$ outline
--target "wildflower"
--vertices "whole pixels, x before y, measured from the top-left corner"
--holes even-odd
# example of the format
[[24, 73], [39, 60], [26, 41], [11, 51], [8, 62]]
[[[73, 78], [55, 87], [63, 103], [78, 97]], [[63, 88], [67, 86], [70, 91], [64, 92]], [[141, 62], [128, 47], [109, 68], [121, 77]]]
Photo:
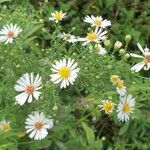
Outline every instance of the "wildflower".
[[70, 57], [67, 61], [64, 57], [64, 59], [62, 59], [58, 61], [56, 61], [56, 63], [52, 65], [51, 71], [52, 69], [53, 74], [50, 75], [51, 79], [51, 81], [55, 84], [57, 84], [61, 83], [60, 88], [66, 88], [70, 84], [74, 85], [72, 84], [74, 83], [76, 78], [77, 78], [79, 70], [81, 70], [77, 67], [77, 63], [74, 63], [74, 59], [70, 59]]
[[23, 105], [27, 100], [29, 104], [30, 102], [31, 104], [33, 97], [37, 100], [38, 100], [41, 93], [42, 92], [37, 91], [39, 90], [43, 87], [41, 85], [42, 83], [41, 78], [38, 73], [34, 78], [33, 73], [30, 74], [26, 73], [27, 74], [23, 74], [17, 82], [17, 83], [14, 88], [16, 88], [14, 89], [18, 92], [22, 92], [14, 98], [16, 99], [16, 100], [18, 104]]
[[10, 123], [8, 121], [4, 120], [0, 122], [0, 131], [7, 132], [11, 129], [10, 127]]
[[88, 35], [84, 38], [80, 38], [77, 40], [85, 42], [83, 44], [83, 45], [87, 45], [89, 43], [94, 42], [99, 43], [107, 38], [106, 33], [108, 32], [106, 31], [102, 31], [102, 28], [98, 29], [97, 27], [95, 30], [96, 31], [92, 31], [86, 34]]
[[93, 46], [90, 46], [89, 48], [91, 53], [93, 50], [96, 50], [94, 51], [100, 55], [105, 55], [107, 52], [105, 48], [103, 48], [101, 44], [96, 44], [93, 49]]
[[22, 33], [22, 29], [18, 26], [16, 25], [18, 24], [14, 24], [14, 26], [11, 22], [11, 24], [8, 25], [8, 24], [4, 26], [3, 27], [0, 32], [0, 42], [5, 42], [5, 44], [10, 43], [12, 43], [13, 39], [14, 38], [18, 36], [21, 31]]
[[28, 115], [28, 119], [27, 117], [25, 124], [27, 125], [25, 127], [27, 131], [26, 132], [26, 133], [30, 133], [29, 136], [30, 138], [34, 138], [35, 140], [39, 140], [43, 139], [48, 135], [48, 131], [47, 130], [52, 128], [53, 126], [53, 119], [46, 118], [46, 117], [43, 113], [35, 112], [32, 114]]
[[69, 34], [67, 34], [63, 32], [60, 36], [62, 38], [64, 39], [62, 40], [69, 42], [70, 43], [74, 43], [78, 41], [76, 37], [75, 36], [68, 33]]
[[105, 19], [104, 21], [103, 18], [100, 16], [95, 17], [92, 15], [90, 16], [86, 16], [84, 22], [89, 23], [90, 23], [93, 28], [94, 26], [97, 27], [105, 28], [111, 25], [111, 22], [110, 21]]
[[49, 17], [49, 20], [53, 20], [57, 23], [63, 19], [64, 18], [66, 18], [66, 13], [64, 13], [61, 11], [56, 11], [53, 13], [51, 13], [51, 17]]
[[114, 84], [116, 84], [119, 79], [120, 79], [118, 75], [111, 75], [111, 82]]
[[145, 71], [146, 70], [149, 70], [150, 68], [150, 52], [148, 48], [147, 47], [143, 49], [141, 45], [138, 43], [137, 45], [140, 50], [143, 54], [144, 56], [139, 55], [135, 54], [131, 54], [133, 53], [129, 54], [133, 57], [139, 58], [143, 59], [143, 60], [132, 67], [131, 70], [136, 71], [134, 72], [139, 72], [143, 67]]
[[124, 122], [125, 120], [125, 122], [129, 120], [129, 117], [131, 113], [133, 113], [134, 108], [135, 104], [134, 97], [133, 99], [132, 95], [128, 95], [127, 97], [127, 95], [123, 97], [120, 97], [120, 101], [121, 100], [119, 104], [118, 103], [118, 107], [117, 112], [118, 112], [117, 116], [119, 120], [120, 121]]
[[124, 96], [126, 93], [126, 88], [124, 84], [124, 81], [119, 79], [115, 84], [117, 91], [120, 96]]
[[98, 105], [100, 109], [101, 110], [99, 111], [104, 110], [106, 114], [108, 114], [112, 112], [114, 108], [115, 104], [113, 103], [111, 102], [113, 101], [103, 100], [101, 105]]

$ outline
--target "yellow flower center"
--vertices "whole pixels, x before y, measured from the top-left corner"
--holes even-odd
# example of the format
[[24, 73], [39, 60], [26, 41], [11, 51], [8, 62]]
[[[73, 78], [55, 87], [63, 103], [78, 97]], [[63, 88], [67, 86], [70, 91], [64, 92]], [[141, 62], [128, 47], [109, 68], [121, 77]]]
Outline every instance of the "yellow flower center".
[[150, 63], [150, 55], [146, 55], [144, 58], [144, 62], [146, 63]]
[[26, 87], [26, 91], [28, 94], [32, 94], [33, 93], [35, 88], [34, 87], [33, 85], [29, 85]]
[[124, 83], [122, 79], [121, 81], [120, 79], [116, 82], [116, 86], [120, 89], [122, 89], [124, 87]]
[[63, 67], [61, 68], [60, 68], [58, 73], [61, 77], [65, 79], [69, 77], [70, 73], [70, 69], [67, 67]]
[[124, 103], [123, 106], [122, 111], [126, 113], [128, 113], [130, 111], [130, 107], [128, 103]]
[[34, 123], [36, 124], [34, 125], [36, 129], [41, 129], [43, 126], [44, 125], [40, 122], [36, 122], [38, 123]]
[[57, 20], [61, 20], [63, 15], [62, 12], [56, 12], [54, 18]]
[[88, 33], [86, 38], [91, 41], [92, 41], [96, 40], [97, 36], [94, 32], [90, 32], [92, 33]]
[[7, 33], [8, 38], [10, 38], [14, 37], [14, 32], [10, 31]]
[[106, 110], [104, 111], [108, 113], [109, 112], [113, 109], [114, 106], [112, 102], [105, 102], [103, 105], [103, 109]]
[[1, 130], [4, 131], [8, 131], [10, 128], [9, 124], [5, 123], [1, 125]]
[[98, 18], [97, 17], [94, 21], [94, 23], [96, 26], [100, 26], [102, 22], [102, 20]]
[[115, 83], [119, 80], [119, 76], [115, 75], [111, 75], [111, 80], [114, 84]]

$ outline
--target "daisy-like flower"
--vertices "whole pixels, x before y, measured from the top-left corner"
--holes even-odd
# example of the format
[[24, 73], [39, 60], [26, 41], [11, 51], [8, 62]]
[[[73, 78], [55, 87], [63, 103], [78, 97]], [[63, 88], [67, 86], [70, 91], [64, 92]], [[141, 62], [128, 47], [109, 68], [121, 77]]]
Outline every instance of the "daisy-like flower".
[[5, 42], [5, 44], [10, 43], [12, 43], [13, 39], [14, 38], [18, 36], [21, 31], [22, 33], [22, 29], [18, 26], [16, 25], [18, 24], [14, 24], [14, 26], [11, 22], [11, 24], [8, 25], [8, 24], [4, 26], [3, 27], [0, 32], [0, 42]]
[[30, 114], [26, 120], [25, 124], [27, 125], [25, 127], [27, 131], [26, 132], [26, 133], [30, 133], [29, 136], [30, 138], [34, 138], [35, 140], [39, 140], [43, 139], [48, 135], [48, 131], [47, 130], [51, 129], [53, 126], [53, 119], [47, 118], [46, 117], [43, 113], [35, 112], [32, 114]]
[[139, 72], [143, 67], [145, 71], [146, 70], [149, 70], [150, 68], [150, 51], [147, 47], [143, 49], [141, 45], [138, 43], [137, 45], [140, 50], [143, 54], [143, 56], [135, 54], [131, 54], [133, 53], [129, 54], [133, 57], [139, 58], [143, 60], [142, 61], [133, 66], [131, 69], [132, 70], [136, 72]]
[[10, 126], [10, 122], [9, 122], [5, 120], [4, 120], [0, 122], [0, 131], [5, 132], [9, 131], [11, 129]]
[[117, 82], [117, 81], [121, 80], [120, 79], [118, 75], [111, 75], [111, 79], [110, 77], [112, 83], [115, 85]]
[[61, 11], [56, 11], [53, 13], [51, 13], [51, 17], [49, 17], [49, 20], [53, 20], [57, 23], [63, 19], [66, 18], [66, 13], [64, 13]]
[[55, 84], [59, 84], [60, 82], [60, 88], [66, 88], [70, 84], [74, 85], [72, 84], [74, 83], [76, 78], [77, 78], [79, 70], [81, 70], [77, 67], [77, 63], [74, 63], [74, 59], [70, 59], [70, 57], [67, 61], [64, 57], [64, 59], [62, 59], [58, 61], [55, 62], [55, 64], [53, 64], [51, 69], [53, 73], [53, 74], [50, 75], [51, 79], [51, 81]]
[[100, 16], [95, 17], [92, 15], [90, 16], [86, 16], [84, 20], [84, 22], [92, 24], [91, 25], [91, 26], [95, 27], [93, 26], [98, 27], [105, 28], [109, 26], [111, 26], [111, 22], [110, 21], [105, 19], [104, 21], [103, 18]]
[[117, 112], [118, 112], [117, 116], [119, 120], [120, 121], [124, 122], [125, 120], [125, 122], [129, 120], [130, 113], [133, 113], [134, 108], [135, 104], [135, 101], [133, 97], [131, 96], [133, 95], [128, 95], [127, 97], [127, 95], [123, 97], [120, 97], [120, 101], [121, 100], [119, 104], [118, 103], [118, 107]]
[[86, 34], [88, 35], [84, 38], [79, 38], [78, 41], [83, 41], [84, 42], [83, 45], [86, 45], [92, 42], [94, 42], [99, 43], [107, 38], [106, 34], [107, 32], [108, 31], [103, 31], [102, 28], [98, 29], [97, 27], [95, 30], [96, 31], [92, 31]]
[[24, 73], [17, 82], [17, 83], [14, 88], [16, 88], [14, 89], [18, 92], [22, 92], [14, 98], [16, 99], [16, 100], [18, 104], [23, 105], [27, 100], [29, 104], [30, 103], [31, 103], [33, 99], [33, 97], [37, 100], [38, 100], [41, 93], [42, 92], [37, 91], [40, 90], [42, 88], [41, 83], [42, 85], [42, 81], [40, 76], [39, 75], [38, 73], [35, 77], [34, 77], [33, 73], [30, 74], [26, 73], [25, 74]]
[[112, 113], [113, 109], [114, 110], [115, 105], [116, 104], [111, 101], [107, 100], [103, 100], [101, 105], [98, 105], [100, 109], [100, 111], [104, 110], [106, 114]]
[[74, 43], [78, 41], [76, 37], [75, 36], [68, 33], [64, 33], [64, 32], [60, 35], [60, 39], [61, 38], [65, 41], [69, 42], [70, 43]]
[[126, 93], [126, 88], [124, 84], [124, 81], [123, 80], [119, 80], [115, 83], [116, 89], [117, 91], [120, 96], [124, 96]]
[[105, 55], [107, 52], [105, 48], [103, 48], [101, 44], [97, 44], [93, 47], [91, 44], [89, 48], [91, 53], [93, 51], [94, 51], [100, 55]]

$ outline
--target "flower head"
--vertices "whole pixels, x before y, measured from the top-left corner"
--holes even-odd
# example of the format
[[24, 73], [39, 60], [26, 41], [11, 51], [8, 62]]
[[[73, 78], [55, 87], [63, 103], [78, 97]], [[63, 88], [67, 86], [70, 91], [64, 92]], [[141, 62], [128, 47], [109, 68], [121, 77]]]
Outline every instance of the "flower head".
[[11, 128], [10, 127], [10, 123], [8, 121], [4, 120], [0, 122], [0, 131], [6, 132], [10, 130]]
[[41, 78], [38, 73], [34, 78], [34, 76], [32, 72], [31, 74], [25, 73], [27, 74], [23, 74], [17, 82], [17, 83], [14, 88], [16, 88], [14, 89], [18, 92], [22, 92], [14, 98], [16, 99], [16, 100], [18, 104], [23, 105], [27, 100], [29, 104], [30, 102], [31, 104], [33, 97], [37, 100], [38, 100], [41, 93], [41, 92], [38, 91], [43, 87], [41, 86], [42, 82]]
[[46, 118], [46, 117], [43, 113], [35, 112], [32, 114], [30, 114], [26, 120], [25, 124], [27, 125], [25, 127], [27, 131], [25, 132], [30, 133], [29, 136], [30, 138], [34, 138], [35, 140], [39, 140], [43, 139], [48, 135], [48, 131], [47, 130], [52, 128], [53, 126], [53, 119]]
[[100, 109], [100, 110], [104, 110], [106, 114], [108, 114], [112, 112], [114, 108], [115, 104], [111, 101], [105, 100], [103, 100], [101, 105], [98, 105]]
[[50, 75], [51, 79], [51, 80], [54, 84], [58, 84], [61, 83], [60, 87], [63, 88], [67, 88], [65, 87], [69, 86], [69, 84], [73, 84], [74, 83], [76, 78], [77, 78], [79, 70], [81, 70], [77, 67], [77, 63], [74, 63], [74, 59], [70, 59], [70, 57], [67, 61], [65, 58], [63, 59], [55, 62], [57, 63], [53, 64], [51, 69], [53, 73], [53, 74]]
[[49, 20], [54, 20], [57, 24], [59, 21], [63, 21], [61, 20], [66, 17], [66, 13], [64, 13], [61, 11], [56, 11], [53, 13], [51, 13], [51, 17], [49, 17]]
[[102, 31], [102, 28], [98, 29], [97, 27], [95, 30], [96, 31], [92, 31], [86, 34], [88, 35], [84, 38], [80, 38], [77, 40], [85, 42], [82, 44], [85, 45], [86, 45], [92, 42], [99, 43], [107, 38], [106, 33], [108, 32], [106, 31]]
[[112, 83], [114, 84], [118, 83], [116, 82], [120, 80], [120, 79], [118, 75], [111, 75], [111, 79], [110, 77]]
[[129, 120], [130, 113], [133, 113], [134, 108], [135, 104], [134, 97], [133, 99], [132, 95], [128, 95], [127, 97], [127, 95], [123, 97], [120, 97], [120, 101], [121, 100], [119, 104], [118, 103], [118, 107], [117, 112], [118, 112], [117, 116], [119, 120], [120, 121], [124, 122], [125, 120], [125, 122]]
[[117, 91], [120, 96], [124, 96], [126, 93], [126, 88], [124, 82], [124, 81], [119, 79], [115, 84]]
[[8, 24], [4, 26], [3, 27], [0, 32], [0, 42], [5, 42], [5, 44], [10, 43], [12, 43], [13, 39], [14, 38], [18, 36], [21, 31], [22, 33], [22, 29], [18, 26], [16, 25], [18, 24], [14, 24], [14, 26], [11, 22], [11, 24], [8, 25]]
[[141, 45], [138, 43], [137, 45], [140, 50], [143, 54], [143, 56], [131, 53], [130, 55], [133, 57], [139, 58], [143, 60], [142, 61], [133, 66], [131, 69], [132, 70], [136, 72], [139, 72], [143, 67], [145, 71], [146, 70], [149, 70], [150, 68], [150, 51], [147, 47], [143, 49]]
[[105, 19], [104, 21], [103, 18], [100, 16], [95, 17], [92, 15], [90, 16], [86, 16], [84, 22], [92, 24], [90, 25], [93, 26], [98, 27], [105, 28], [111, 25], [111, 22], [110, 21]]
[[67, 34], [63, 32], [60, 36], [60, 38], [61, 38], [65, 41], [69, 42], [70, 43], [74, 43], [78, 41], [78, 40], [75, 36], [68, 33], [69, 34]]
[[107, 52], [105, 48], [103, 48], [101, 44], [97, 44], [93, 47], [91, 44], [89, 48], [91, 53], [93, 51], [94, 51], [100, 55], [105, 55]]

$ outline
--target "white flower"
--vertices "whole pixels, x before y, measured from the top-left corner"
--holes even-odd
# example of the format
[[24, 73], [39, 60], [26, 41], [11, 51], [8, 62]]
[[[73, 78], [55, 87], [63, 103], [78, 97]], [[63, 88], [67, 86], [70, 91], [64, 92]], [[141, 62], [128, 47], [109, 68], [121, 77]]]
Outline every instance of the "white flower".
[[21, 31], [22, 33], [22, 29], [18, 26], [16, 25], [18, 24], [14, 24], [13, 26], [12, 22], [9, 26], [8, 24], [4, 26], [3, 27], [0, 32], [0, 42], [5, 42], [5, 44], [10, 43], [12, 43], [13, 39], [13, 38], [18, 36]]
[[146, 70], [149, 70], [150, 68], [150, 52], [148, 48], [147, 47], [143, 49], [141, 45], [138, 43], [137, 45], [140, 50], [143, 54], [143, 56], [135, 54], [131, 54], [133, 53], [129, 54], [133, 57], [139, 58], [143, 59], [143, 60], [132, 67], [131, 70], [136, 71], [134, 72], [139, 72], [143, 67], [145, 71]]
[[35, 78], [33, 75], [33, 73], [30, 74], [26, 73], [27, 74], [23, 74], [17, 82], [17, 83], [14, 88], [16, 88], [14, 89], [18, 92], [22, 92], [14, 98], [16, 99], [16, 100], [18, 104], [23, 105], [27, 100], [29, 104], [30, 102], [31, 104], [33, 97], [37, 100], [38, 100], [41, 93], [42, 92], [37, 91], [39, 90], [43, 87], [41, 85], [42, 83], [41, 78], [38, 73]]
[[134, 108], [135, 104], [135, 101], [133, 97], [131, 96], [133, 95], [128, 95], [127, 97], [127, 95], [123, 97], [120, 97], [120, 101], [121, 100], [119, 104], [118, 103], [118, 107], [117, 112], [118, 112], [117, 116], [119, 120], [120, 121], [124, 122], [125, 120], [125, 122], [129, 120], [130, 113], [133, 113]]
[[52, 128], [53, 126], [53, 119], [46, 118], [46, 117], [43, 113], [35, 112], [32, 114], [30, 114], [26, 120], [25, 124], [27, 125], [25, 127], [27, 131], [26, 132], [26, 133], [30, 133], [29, 136], [30, 138], [34, 138], [35, 140], [39, 140], [43, 139], [48, 135], [48, 131], [47, 130]]
[[106, 49], [101, 46], [101, 44], [96, 44], [94, 47], [94, 49], [92, 45], [90, 45], [89, 50], [90, 48], [90, 52], [94, 51], [98, 53], [100, 55], [105, 55], [107, 53]]
[[74, 85], [72, 84], [74, 83], [76, 78], [77, 78], [79, 70], [81, 69], [77, 68], [77, 63], [74, 63], [74, 59], [70, 59], [70, 57], [67, 61], [65, 58], [61, 60], [55, 62], [55, 64], [53, 64], [51, 69], [53, 73], [53, 74], [50, 75], [51, 79], [51, 80], [54, 84], [58, 84], [61, 83], [60, 89], [61, 88], [66, 88], [70, 84]]
[[117, 91], [120, 96], [124, 96], [125, 95], [127, 91], [126, 92], [126, 88], [124, 84], [124, 81], [119, 79], [120, 80], [116, 80], [118, 81], [114, 84], [116, 87]]
[[83, 45], [87, 45], [88, 43], [93, 42], [99, 43], [107, 38], [106, 34], [107, 32], [108, 31], [103, 31], [102, 28], [98, 29], [97, 27], [94, 32], [92, 31], [86, 34], [88, 35], [84, 38], [79, 38], [78, 41], [83, 41], [84, 42]]
[[74, 43], [78, 41], [76, 37], [75, 36], [68, 33], [64, 33], [64, 31], [61, 35], [60, 33], [60, 38], [61, 38], [65, 41], [69, 42], [70, 43]]
[[90, 25], [93, 26], [98, 27], [105, 28], [111, 25], [111, 22], [110, 21], [105, 19], [104, 21], [103, 18], [100, 16], [94, 17], [92, 14], [90, 18], [90, 16], [86, 16], [84, 22], [92, 24]]
[[116, 104], [111, 101], [106, 100], [102, 100], [102, 104], [100, 105], [98, 105], [100, 109], [100, 111], [104, 110], [106, 114], [112, 113], [113, 109], [114, 111], [114, 107]]
[[10, 130], [11, 129], [10, 126], [10, 122], [9, 122], [5, 120], [4, 120], [0, 122], [0, 131], [6, 132]]
[[53, 20], [57, 23], [63, 19], [64, 18], [66, 18], [66, 13], [64, 13], [61, 11], [56, 11], [53, 13], [51, 13], [51, 17], [49, 17], [49, 20]]

